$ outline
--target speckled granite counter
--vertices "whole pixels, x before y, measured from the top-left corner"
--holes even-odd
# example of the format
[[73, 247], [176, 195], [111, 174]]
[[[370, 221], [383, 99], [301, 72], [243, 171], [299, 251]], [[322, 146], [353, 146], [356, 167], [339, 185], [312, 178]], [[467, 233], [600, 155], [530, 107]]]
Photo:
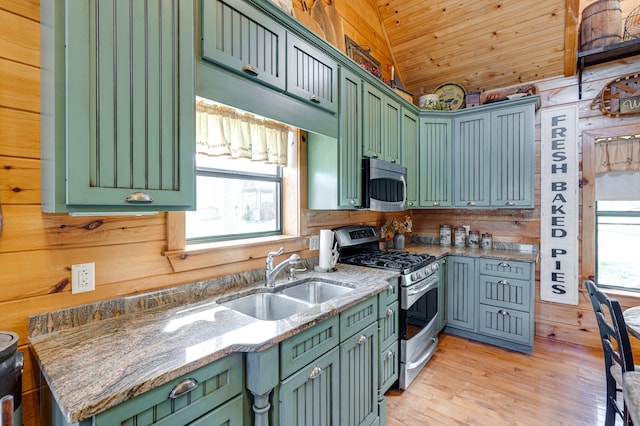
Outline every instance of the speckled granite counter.
[[[220, 306], [216, 302], [240, 291], [271, 291], [257, 280], [258, 284], [252, 284], [251, 277], [235, 277], [242, 283], [235, 283], [228, 277], [181, 286], [175, 288], [77, 307], [30, 317], [30, 344], [46, 380], [67, 421], [72, 423], [88, 418], [169, 381], [234, 352], [247, 352], [263, 350], [388, 288], [388, 281], [399, 275], [394, 272], [339, 264], [336, 272], [325, 274], [312, 272], [300, 274], [299, 279], [318, 277], [340, 282], [355, 289], [341, 297], [315, 306], [299, 314], [277, 321], [260, 321]], [[277, 280], [276, 289], [291, 283], [286, 280]]]
[[534, 250], [519, 250], [517, 244], [503, 248], [486, 249], [448, 246], [448, 247], [439, 245], [422, 243], [413, 241], [407, 244], [405, 249], [408, 251], [433, 255], [437, 258], [449, 255], [472, 257], [482, 257], [506, 260], [536, 262], [538, 261], [539, 253], [534, 246]]

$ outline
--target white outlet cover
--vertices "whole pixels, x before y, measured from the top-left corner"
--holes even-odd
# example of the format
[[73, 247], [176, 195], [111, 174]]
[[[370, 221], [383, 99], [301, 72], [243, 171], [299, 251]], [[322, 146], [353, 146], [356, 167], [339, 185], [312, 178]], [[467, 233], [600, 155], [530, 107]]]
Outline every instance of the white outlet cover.
[[319, 250], [319, 236], [314, 236], [316, 235], [312, 236], [311, 236], [309, 240], [309, 250], [311, 251], [315, 250]]
[[72, 265], [71, 271], [72, 287], [72, 294], [87, 292], [95, 290], [95, 262], [90, 262], [92, 263], [76, 264]]

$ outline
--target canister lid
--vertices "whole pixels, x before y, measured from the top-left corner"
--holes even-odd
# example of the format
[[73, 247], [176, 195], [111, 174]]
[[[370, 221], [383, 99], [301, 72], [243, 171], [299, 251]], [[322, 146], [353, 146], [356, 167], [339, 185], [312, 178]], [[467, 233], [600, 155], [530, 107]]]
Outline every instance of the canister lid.
[[19, 337], [16, 333], [8, 331], [0, 331], [0, 362], [10, 357], [16, 351], [18, 344]]
[[471, 230], [473, 231], [469, 231], [469, 234], [478, 235], [479, 235], [479, 231]]
[[440, 228], [449, 228], [452, 226], [448, 224], [442, 224], [441, 223]]

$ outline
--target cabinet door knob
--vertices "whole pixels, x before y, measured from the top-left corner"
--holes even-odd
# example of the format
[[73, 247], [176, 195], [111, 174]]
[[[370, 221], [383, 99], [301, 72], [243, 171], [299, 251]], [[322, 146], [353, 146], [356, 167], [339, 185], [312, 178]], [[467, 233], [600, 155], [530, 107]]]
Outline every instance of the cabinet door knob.
[[255, 77], [256, 77], [260, 74], [255, 70], [257, 69], [253, 68], [250, 64], [248, 64], [242, 67], [242, 71], [246, 73]]
[[388, 308], [386, 312], [386, 315], [389, 317], [393, 315], [394, 313], [394, 311], [390, 308]]
[[433, 201], [433, 206], [437, 206], [436, 207], [441, 205], [441, 203], [437, 201], [435, 201], [434, 203]]
[[378, 154], [376, 153], [375, 153], [371, 156], [375, 159], [379, 158], [378, 157]]
[[503, 309], [502, 309], [498, 311], [498, 314], [505, 316], [509, 316], [510, 315], [508, 311]]
[[149, 203], [153, 202], [153, 198], [148, 194], [143, 192], [134, 192], [126, 197], [125, 201], [128, 203], [133, 203], [131, 204], [140, 203]]
[[323, 370], [321, 366], [317, 365], [315, 365], [311, 370], [308, 377], [310, 379], [314, 379], [318, 377], [322, 374]]
[[310, 97], [310, 101], [316, 104], [320, 104], [320, 99], [317, 95], [313, 95]]
[[366, 335], [362, 335], [358, 338], [357, 343], [359, 345], [361, 345], [365, 343], [367, 339]]
[[505, 285], [510, 285], [509, 281], [507, 280], [500, 280], [499, 279], [498, 284]]
[[476, 204], [476, 202], [474, 201], [470, 201], [466, 204], [469, 206], [475, 206]]
[[168, 395], [168, 399], [175, 399], [197, 388], [198, 386], [198, 380], [191, 378], [185, 378], [176, 384], [171, 390]]
[[391, 350], [389, 350], [386, 355], [387, 360], [388, 359], [390, 359], [394, 356], [394, 352]]
[[356, 203], [355, 199], [349, 199], [348, 203], [351, 205], [354, 205]]
[[394, 158], [392, 158], [391, 161], [391, 163], [395, 163], [398, 161]]
[[505, 205], [510, 206], [515, 206], [516, 203], [513, 201], [507, 201], [505, 204]]

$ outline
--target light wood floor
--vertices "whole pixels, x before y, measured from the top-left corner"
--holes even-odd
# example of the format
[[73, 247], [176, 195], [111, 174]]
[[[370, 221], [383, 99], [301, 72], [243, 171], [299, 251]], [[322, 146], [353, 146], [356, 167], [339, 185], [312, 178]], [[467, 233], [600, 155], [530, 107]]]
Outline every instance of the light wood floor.
[[410, 387], [404, 392], [392, 390], [387, 393], [387, 422], [388, 426], [423, 425], [516, 425], [549, 426], [553, 425], [582, 426], [598, 426], [603, 424], [605, 400], [604, 367], [602, 352], [580, 346], [559, 343], [536, 337], [533, 355], [526, 355], [442, 333], [437, 352]]

